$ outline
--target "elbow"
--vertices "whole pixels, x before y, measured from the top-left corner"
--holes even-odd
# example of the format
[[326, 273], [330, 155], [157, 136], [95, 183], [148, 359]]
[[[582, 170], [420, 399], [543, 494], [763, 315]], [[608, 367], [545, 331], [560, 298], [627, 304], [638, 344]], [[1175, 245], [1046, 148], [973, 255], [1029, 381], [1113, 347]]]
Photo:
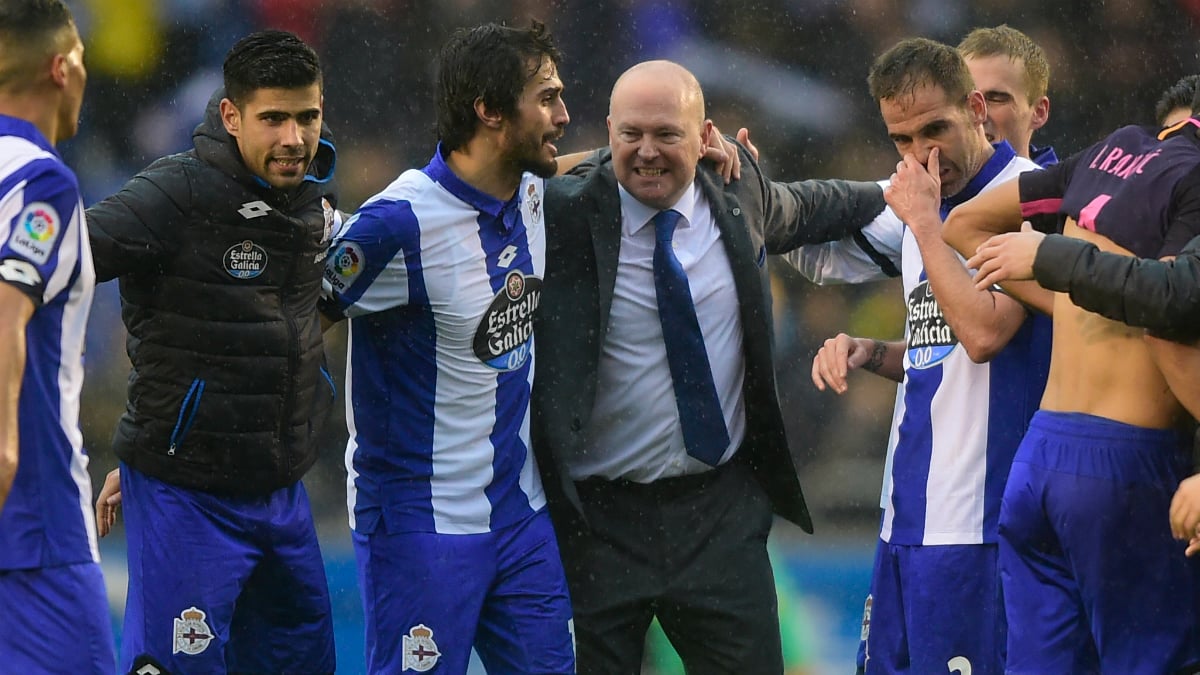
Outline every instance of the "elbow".
[[978, 364], [987, 363], [997, 356], [1004, 346], [1003, 342], [993, 336], [981, 335], [969, 335], [967, 336], [960, 336], [959, 340], [971, 361]]

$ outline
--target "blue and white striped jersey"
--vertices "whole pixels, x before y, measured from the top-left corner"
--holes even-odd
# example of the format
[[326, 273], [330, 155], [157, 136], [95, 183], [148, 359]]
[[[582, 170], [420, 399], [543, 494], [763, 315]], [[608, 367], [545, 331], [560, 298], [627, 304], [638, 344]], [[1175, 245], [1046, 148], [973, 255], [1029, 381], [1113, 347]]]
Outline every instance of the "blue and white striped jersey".
[[[889, 437], [882, 502], [884, 513], [880, 539], [896, 544], [921, 545], [995, 543], [1000, 501], [1014, 454], [1041, 399], [1049, 366], [1051, 325], [1047, 317], [1031, 315], [998, 356], [987, 363], [973, 363], [952, 331], [931, 292], [915, 237], [889, 208], [855, 237], [800, 249], [787, 257], [805, 276], [818, 283], [858, 283], [895, 276], [888, 269], [901, 270], [907, 307], [905, 334], [904, 380], [899, 388]], [[1008, 142], [1000, 142], [990, 160], [960, 193], [943, 200], [942, 217], [954, 206], [1025, 171], [1039, 168], [1032, 161], [1016, 156]]]
[[77, 179], [43, 135], [28, 121], [0, 115], [0, 280], [26, 294], [36, 308], [26, 328], [26, 361], [19, 400], [19, 463], [13, 487], [0, 515], [0, 570], [29, 569], [99, 560], [90, 481], [78, 422], [85, 329], [94, 291], [95, 277]]
[[545, 259], [544, 180], [526, 173], [515, 196], [504, 203], [464, 183], [445, 164], [440, 149], [422, 171], [408, 170], [351, 217], [334, 241], [325, 277], [335, 307], [350, 319], [347, 415], [350, 437], [346, 456], [351, 527], [367, 535], [383, 520], [388, 532], [483, 533], [514, 524], [546, 505], [530, 443], [529, 401], [534, 367], [532, 319], [540, 298]]

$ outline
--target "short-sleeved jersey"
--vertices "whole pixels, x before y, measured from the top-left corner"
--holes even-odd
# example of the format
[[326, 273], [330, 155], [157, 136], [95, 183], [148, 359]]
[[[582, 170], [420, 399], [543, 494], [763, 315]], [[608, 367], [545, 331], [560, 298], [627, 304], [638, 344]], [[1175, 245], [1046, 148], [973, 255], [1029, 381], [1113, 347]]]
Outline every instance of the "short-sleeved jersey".
[[1037, 229], [1051, 233], [1061, 229], [1061, 215], [1071, 216], [1079, 226], [1105, 236], [1140, 258], [1160, 258], [1177, 254], [1188, 241], [1200, 233], [1200, 141], [1197, 137], [1200, 121], [1192, 119], [1165, 131], [1135, 126], [1122, 127], [1098, 143], [1043, 172], [1021, 176], [1019, 183], [1022, 215], [1031, 219]]
[[[916, 238], [889, 208], [856, 237], [817, 246], [806, 246], [791, 260], [805, 275], [819, 283], [856, 283], [893, 276], [889, 269], [901, 271], [907, 307], [905, 333], [904, 380], [898, 391], [890, 433], [881, 507], [885, 509], [880, 536], [884, 542], [907, 545], [996, 543], [1000, 500], [1013, 457], [1044, 390], [1049, 364], [1051, 323], [1046, 317], [1030, 316], [1001, 352], [988, 363], [973, 363], [945, 319], [927, 279]], [[942, 201], [943, 219], [953, 206], [1038, 166], [1031, 161], [1017, 156], [1007, 142], [1000, 142], [988, 162], [960, 193]]]
[[77, 179], [45, 138], [30, 122], [0, 115], [0, 281], [25, 293], [36, 307], [25, 331], [26, 361], [19, 400], [19, 462], [14, 484], [0, 515], [0, 570], [28, 569], [98, 560], [94, 517], [91, 505], [92, 491], [78, 421], [84, 335], [94, 289], [95, 277]]
[[505, 203], [466, 184], [445, 164], [440, 147], [426, 168], [408, 171], [362, 206], [336, 237], [327, 263], [326, 280], [334, 309], [350, 319], [347, 416], [350, 435], [346, 456], [351, 526], [360, 533], [371, 534], [382, 518], [388, 532], [482, 533], [513, 524], [544, 507], [545, 498], [530, 447], [529, 404], [534, 365], [532, 316], [539, 302], [545, 261], [544, 180], [525, 173], [515, 196]]

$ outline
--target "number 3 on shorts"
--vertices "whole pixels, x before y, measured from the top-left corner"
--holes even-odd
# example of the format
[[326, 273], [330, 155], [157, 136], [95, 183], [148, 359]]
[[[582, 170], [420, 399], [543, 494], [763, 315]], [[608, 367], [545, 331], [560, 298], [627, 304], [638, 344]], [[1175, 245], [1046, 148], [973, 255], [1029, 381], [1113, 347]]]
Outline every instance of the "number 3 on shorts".
[[947, 662], [948, 671], [951, 673], [955, 673], [958, 675], [972, 675], [972, 668], [971, 664], [967, 658], [962, 656], [956, 656]]

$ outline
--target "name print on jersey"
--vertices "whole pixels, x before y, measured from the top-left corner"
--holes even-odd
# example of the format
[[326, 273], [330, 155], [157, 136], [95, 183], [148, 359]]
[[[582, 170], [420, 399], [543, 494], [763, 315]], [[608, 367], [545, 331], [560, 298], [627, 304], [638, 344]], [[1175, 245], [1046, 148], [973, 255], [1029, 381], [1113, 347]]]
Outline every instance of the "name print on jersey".
[[528, 360], [533, 329], [533, 315], [540, 302], [542, 279], [526, 275], [515, 269], [506, 275], [504, 284], [482, 316], [472, 344], [475, 355], [488, 366], [501, 371], [511, 371], [522, 367]]
[[934, 366], [947, 358], [959, 342], [946, 320], [927, 280], [918, 284], [911, 292], [908, 299], [908, 320], [910, 328], [908, 355], [912, 367], [922, 369]]

